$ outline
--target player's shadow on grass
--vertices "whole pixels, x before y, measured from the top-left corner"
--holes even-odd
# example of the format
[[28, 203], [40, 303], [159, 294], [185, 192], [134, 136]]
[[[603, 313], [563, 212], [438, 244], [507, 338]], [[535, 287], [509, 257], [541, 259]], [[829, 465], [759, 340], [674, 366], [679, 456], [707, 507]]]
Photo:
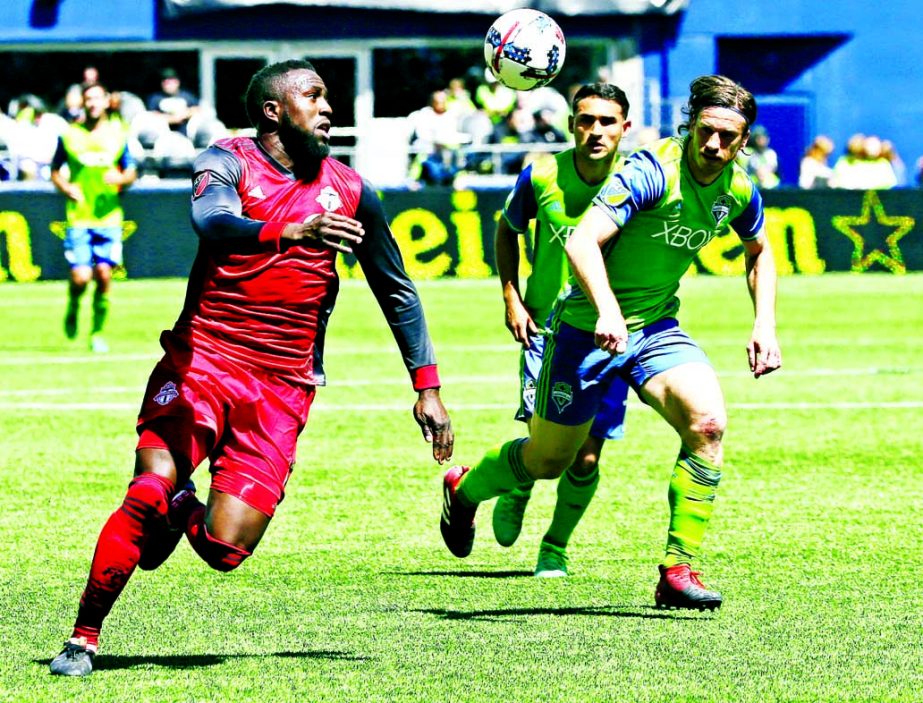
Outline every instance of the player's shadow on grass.
[[[213, 654], [191, 655], [153, 655], [149, 656], [137, 655], [103, 655], [94, 661], [94, 671], [119, 670], [150, 666], [154, 666], [177, 670], [203, 668], [218, 665], [232, 659], [277, 657], [284, 658], [326, 659], [330, 660], [361, 661], [370, 659], [370, 657], [355, 655], [348, 652], [329, 650], [309, 650], [305, 651], [287, 651], [264, 654]], [[46, 666], [51, 663], [49, 658], [33, 661]]]
[[659, 610], [653, 606], [627, 606], [613, 605], [606, 606], [569, 607], [553, 608], [516, 608], [463, 611], [440, 609], [420, 609], [412, 611], [433, 615], [445, 620], [475, 620], [498, 621], [527, 616], [546, 615], [582, 615], [600, 617], [612, 617], [675, 620], [699, 620], [703, 616], [686, 613], [681, 614], [673, 612]]
[[382, 572], [387, 575], [408, 576], [447, 576], [463, 578], [492, 578], [501, 579], [527, 577], [534, 578], [534, 571], [524, 570], [488, 571], [483, 570], [465, 571], [433, 570], [428, 571], [394, 571]]

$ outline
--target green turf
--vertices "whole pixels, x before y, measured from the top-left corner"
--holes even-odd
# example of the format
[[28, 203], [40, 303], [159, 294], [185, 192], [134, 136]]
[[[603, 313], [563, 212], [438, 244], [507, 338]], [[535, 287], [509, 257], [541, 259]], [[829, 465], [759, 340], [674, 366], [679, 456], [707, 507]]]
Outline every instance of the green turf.
[[[0, 284], [0, 604], [0, 701], [461, 701], [923, 701], [923, 468], [923, 275], [827, 275], [781, 280], [779, 314], [785, 369], [758, 382], [747, 376], [745, 348], [751, 317], [745, 283], [739, 279], [700, 277], [684, 282], [682, 320], [711, 356], [722, 377], [730, 415], [724, 480], [701, 562], [706, 582], [725, 593], [725, 606], [716, 614], [661, 613], [653, 608], [653, 588], [665, 538], [667, 482], [678, 444], [664, 422], [634, 401], [629, 411], [627, 440], [607, 446], [598, 494], [571, 542], [570, 579], [538, 581], [530, 575], [552, 504], [552, 485], [537, 486], [520, 542], [506, 550], [492, 542], [489, 504], [479, 513], [476, 548], [466, 561], [451, 557], [438, 536], [441, 475], [409, 414], [414, 397], [388, 331], [363, 283], [346, 283], [328, 335], [329, 387], [319, 392], [286, 499], [255, 556], [234, 574], [212, 573], [184, 544], [160, 571], [136, 574], [107, 622], [96, 674], [84, 681], [49, 677], [46, 665], [68, 635], [99, 527], [121, 499], [131, 471], [135, 415], [147, 374], [158, 355], [157, 334], [175, 318], [184, 292], [182, 281], [122, 281], [113, 292], [109, 357], [95, 357], [62, 337], [65, 284]], [[498, 283], [494, 281], [421, 284], [457, 436], [456, 461], [474, 463], [487, 447], [523, 432], [514, 422], [516, 351], [503, 325]], [[630, 474], [619, 494], [607, 475]]]

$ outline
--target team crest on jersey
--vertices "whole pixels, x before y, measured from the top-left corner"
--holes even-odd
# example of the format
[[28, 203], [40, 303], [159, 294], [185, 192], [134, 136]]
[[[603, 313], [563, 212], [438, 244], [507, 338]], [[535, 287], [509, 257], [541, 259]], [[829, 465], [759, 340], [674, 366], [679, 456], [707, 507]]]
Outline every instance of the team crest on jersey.
[[325, 210], [329, 212], [337, 210], [342, 206], [342, 202], [338, 193], [332, 186], [325, 186], [320, 192], [316, 199], [316, 200]]
[[164, 384], [158, 393], [154, 396], [153, 401], [160, 405], [164, 406], [176, 399], [179, 395], [179, 393], [174, 382], [171, 381]]
[[573, 398], [573, 390], [570, 384], [563, 382], [556, 382], [552, 389], [551, 397], [557, 408], [559, 413], [563, 412], [567, 407], [571, 405]]
[[612, 208], [618, 208], [630, 198], [630, 192], [620, 180], [612, 180], [603, 188], [598, 197], [608, 206]]
[[717, 225], [720, 225], [729, 214], [733, 200], [727, 194], [721, 194], [716, 200], [712, 206], [711, 211]]
[[203, 195], [209, 183], [210, 179], [208, 171], [204, 171], [195, 175], [193, 183], [193, 192], [192, 199], [195, 200]]

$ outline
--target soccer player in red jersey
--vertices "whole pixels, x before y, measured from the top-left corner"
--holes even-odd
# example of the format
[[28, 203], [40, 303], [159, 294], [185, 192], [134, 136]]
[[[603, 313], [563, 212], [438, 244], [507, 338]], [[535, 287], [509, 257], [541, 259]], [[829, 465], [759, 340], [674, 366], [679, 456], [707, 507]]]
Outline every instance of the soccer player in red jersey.
[[[316, 386], [325, 384], [322, 362], [324, 333], [339, 287], [334, 264], [338, 251], [354, 252], [392, 330], [418, 396], [413, 413], [439, 464], [451, 458], [455, 436], [439, 394], [440, 382], [420, 300], [407, 275], [375, 190], [352, 169], [328, 157], [331, 110], [324, 82], [308, 61], [288, 61], [264, 67], [251, 78], [245, 104], [258, 136], [222, 139], [196, 159], [192, 198], [192, 221], [201, 241], [188, 284], [185, 305], [173, 329], [160, 336], [165, 355], [152, 371], [139, 416], [135, 472], [123, 502], [102, 528], [71, 638], [50, 666], [52, 674], [80, 676], [91, 674], [102, 624], [136, 567], [157, 569], [185, 534], [196, 553], [213, 569], [230, 572], [252, 554], [275, 512], [294, 464], [296, 441], [305, 424]], [[212, 481], [207, 506], [198, 501], [189, 475], [208, 457]]]

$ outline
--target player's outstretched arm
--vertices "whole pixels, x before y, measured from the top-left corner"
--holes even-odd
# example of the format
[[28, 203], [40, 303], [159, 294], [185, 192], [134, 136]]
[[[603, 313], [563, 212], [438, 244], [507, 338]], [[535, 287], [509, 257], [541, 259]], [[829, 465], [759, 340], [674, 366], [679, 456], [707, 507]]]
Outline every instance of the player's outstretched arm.
[[618, 303], [609, 283], [604, 261], [600, 247], [619, 231], [611, 218], [597, 206], [591, 206], [566, 242], [565, 250], [575, 277], [598, 313], [595, 340], [598, 347], [613, 354], [621, 354], [627, 350], [628, 331]]
[[756, 379], [774, 371], [781, 367], [782, 361], [781, 350], [776, 334], [775, 304], [776, 296], [776, 269], [771, 247], [764, 231], [753, 241], [745, 241], [747, 282], [755, 313], [753, 329], [747, 345], [748, 360], [751, 371]]
[[414, 418], [421, 428], [425, 440], [432, 443], [433, 456], [436, 461], [441, 464], [452, 457], [454, 445], [454, 434], [449, 416], [442, 403], [438, 387], [420, 391], [413, 410]]
[[495, 240], [495, 256], [505, 307], [505, 323], [513, 338], [527, 349], [530, 347], [529, 336], [537, 334], [538, 329], [522, 299], [519, 286], [519, 267], [520, 263], [519, 242], [519, 233], [512, 229], [503, 216], [498, 222]]

